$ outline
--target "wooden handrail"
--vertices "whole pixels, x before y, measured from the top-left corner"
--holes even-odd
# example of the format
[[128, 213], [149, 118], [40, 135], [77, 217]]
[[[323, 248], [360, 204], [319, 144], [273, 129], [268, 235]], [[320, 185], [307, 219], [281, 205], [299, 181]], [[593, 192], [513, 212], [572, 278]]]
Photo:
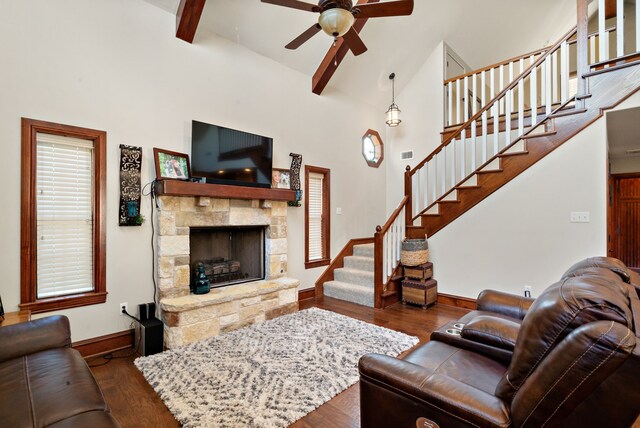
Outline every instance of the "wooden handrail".
[[381, 233], [383, 236], [387, 232], [393, 223], [398, 217], [403, 207], [405, 207], [408, 201], [409, 197], [405, 195], [399, 205], [396, 209], [391, 215], [387, 221], [383, 226], [376, 226], [376, 233]]
[[465, 129], [471, 126], [472, 123], [476, 121], [497, 102], [518, 85], [520, 81], [527, 77], [533, 69], [541, 65], [542, 63], [577, 31], [577, 27], [575, 27], [568, 32], [555, 44], [551, 47], [532, 64], [516, 79], [507, 86], [488, 103], [474, 115], [463, 124], [459, 126], [457, 130], [453, 133], [426, 158], [412, 169], [404, 174], [412, 176], [436, 155], [453, 140]]
[[486, 71], [514, 62], [518, 61], [521, 59], [529, 58], [530, 56], [544, 53], [549, 47], [546, 47], [532, 52], [514, 57], [510, 59], [481, 68], [446, 80], [444, 82], [445, 87], [449, 83], [454, 81], [463, 79], [463, 78], [472, 76], [479, 73]]
[[[531, 57], [533, 55], [542, 54], [552, 47], [548, 46], [529, 53], [517, 56], [507, 60], [484, 67], [467, 73], [444, 80], [444, 87], [449, 83], [469, 77], [507, 64]], [[595, 31], [588, 34], [587, 38], [591, 38], [593, 36], [599, 36], [599, 31]], [[606, 34], [616, 30], [616, 26], [615, 25], [605, 30]], [[578, 40], [576, 38], [567, 40], [568, 44], [571, 45], [575, 44]]]

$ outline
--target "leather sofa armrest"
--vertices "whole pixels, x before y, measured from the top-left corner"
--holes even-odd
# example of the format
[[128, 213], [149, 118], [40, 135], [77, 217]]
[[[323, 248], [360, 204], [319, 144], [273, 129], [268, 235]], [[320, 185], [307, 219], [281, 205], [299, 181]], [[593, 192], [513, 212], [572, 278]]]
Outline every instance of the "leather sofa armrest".
[[449, 426], [446, 422], [454, 418], [459, 426], [510, 427], [510, 414], [509, 407], [500, 399], [483, 391], [444, 375], [438, 374], [421, 366], [392, 357], [376, 354], [369, 354], [362, 357], [359, 362], [359, 368], [361, 381], [371, 383], [393, 394], [399, 394], [413, 401], [426, 408], [423, 416], [438, 423], [441, 427]]
[[462, 338], [513, 352], [521, 324], [505, 319], [486, 315], [482, 315], [474, 318], [463, 327], [461, 333]]
[[486, 311], [505, 315], [513, 318], [523, 320], [534, 299], [512, 294], [491, 290], [484, 290], [479, 295], [477, 299], [477, 309], [481, 311]]
[[49, 349], [67, 347], [71, 346], [70, 328], [68, 317], [57, 315], [4, 327], [0, 327], [0, 362]]

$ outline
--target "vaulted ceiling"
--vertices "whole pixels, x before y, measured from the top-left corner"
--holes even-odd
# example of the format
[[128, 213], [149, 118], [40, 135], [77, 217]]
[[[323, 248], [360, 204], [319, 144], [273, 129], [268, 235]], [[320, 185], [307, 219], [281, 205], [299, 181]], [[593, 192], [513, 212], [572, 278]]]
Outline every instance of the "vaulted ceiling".
[[[575, 0], [416, 0], [412, 16], [370, 19], [359, 34], [369, 49], [362, 56], [354, 57], [349, 51], [323, 94], [328, 95], [336, 89], [382, 109], [389, 101], [390, 93], [389, 73], [396, 72], [396, 92], [401, 92], [403, 87], [414, 75], [440, 41], [445, 41], [472, 67], [479, 67], [539, 48], [563, 34], [574, 24]], [[317, 20], [317, 14], [266, 4], [256, 0], [207, 0], [193, 44], [197, 44], [200, 32], [209, 31], [309, 76], [309, 91], [312, 77], [332, 45], [333, 39], [321, 32], [295, 51], [283, 47]], [[176, 15], [180, 0], [145, 0]]]

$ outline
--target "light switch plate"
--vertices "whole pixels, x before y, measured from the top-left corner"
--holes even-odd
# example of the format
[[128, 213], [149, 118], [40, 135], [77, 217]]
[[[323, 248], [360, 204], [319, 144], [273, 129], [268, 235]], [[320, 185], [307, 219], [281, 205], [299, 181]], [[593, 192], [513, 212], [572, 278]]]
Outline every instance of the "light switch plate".
[[336, 210], [336, 214], [338, 215], [342, 215], [342, 209], [341, 207], [337, 207]]
[[589, 223], [590, 221], [590, 213], [588, 212], [571, 212], [571, 215], [570, 222], [575, 223]]

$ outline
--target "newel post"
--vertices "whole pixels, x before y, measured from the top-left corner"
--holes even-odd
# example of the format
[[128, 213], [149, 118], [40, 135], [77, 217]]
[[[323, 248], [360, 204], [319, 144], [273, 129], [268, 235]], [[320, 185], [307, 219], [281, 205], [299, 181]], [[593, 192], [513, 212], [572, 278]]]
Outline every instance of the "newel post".
[[406, 205], [405, 213], [406, 225], [410, 225], [413, 224], [412, 219], [412, 215], [413, 211], [412, 206], [412, 178], [410, 172], [411, 168], [408, 164], [405, 169], [404, 178], [404, 193], [408, 198]]
[[376, 228], [376, 232], [374, 236], [374, 308], [382, 309], [383, 304], [382, 301], [383, 285], [382, 280], [383, 258], [383, 237], [382, 228], [379, 224]]
[[586, 80], [583, 76], [590, 71], [588, 60], [588, 0], [577, 0], [577, 67], [578, 87], [576, 101], [577, 107], [582, 108], [584, 105], [584, 100], [580, 97], [587, 94]]

